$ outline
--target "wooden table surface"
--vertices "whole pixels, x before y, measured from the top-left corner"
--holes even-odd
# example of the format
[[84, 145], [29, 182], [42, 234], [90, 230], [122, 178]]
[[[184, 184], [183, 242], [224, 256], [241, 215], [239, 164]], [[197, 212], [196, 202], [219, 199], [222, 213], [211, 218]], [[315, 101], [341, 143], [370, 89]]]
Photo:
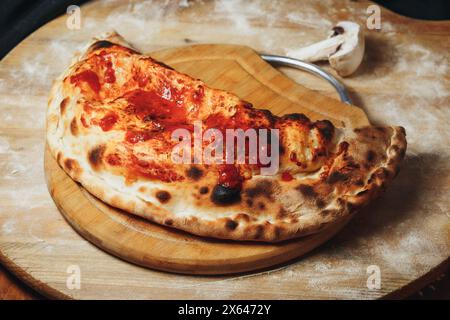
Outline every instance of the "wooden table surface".
[[[260, 51], [283, 55], [288, 48], [300, 47], [322, 38], [335, 21], [350, 19], [365, 25], [366, 9], [371, 3], [364, 1], [304, 1], [300, 7], [296, 1], [287, 1], [279, 8], [268, 6], [266, 2], [237, 0], [232, 2], [222, 1], [212, 2], [184, 1], [176, 2], [152, 1], [145, 4], [120, 4], [116, 1], [88, 4], [82, 7], [84, 22], [81, 32], [58, 34], [44, 30], [18, 47], [14, 55], [6, 58], [0, 69], [0, 86], [5, 109], [0, 123], [3, 129], [0, 133], [0, 159], [6, 160], [0, 170], [3, 174], [0, 181], [0, 195], [9, 210], [15, 210], [15, 205], [21, 201], [36, 202], [29, 214], [37, 214], [40, 205], [48, 206], [48, 200], [39, 198], [46, 192], [26, 185], [30, 193], [14, 199], [10, 190], [12, 178], [26, 182], [25, 170], [32, 170], [32, 174], [38, 174], [35, 167], [24, 164], [14, 164], [8, 152], [10, 137], [8, 132], [13, 132], [12, 139], [20, 138], [20, 132], [15, 130], [15, 121], [36, 125], [34, 116], [17, 110], [20, 106], [29, 107], [31, 103], [45, 104], [47, 85], [38, 86], [62, 70], [74, 49], [71, 45], [79, 46], [85, 42], [88, 35], [115, 28], [139, 48], [148, 52], [159, 49], [193, 43], [213, 42], [246, 44]], [[447, 122], [450, 108], [450, 89], [448, 53], [450, 49], [450, 22], [428, 22], [405, 18], [382, 9], [382, 30], [369, 32], [367, 36], [367, 52], [362, 66], [354, 76], [343, 80], [349, 89], [355, 104], [363, 108], [374, 123], [391, 123], [405, 126], [408, 134], [407, 163], [396, 184], [396, 191], [385, 197], [385, 205], [375, 206], [369, 214], [382, 214], [384, 210], [397, 215], [392, 226], [377, 226], [375, 233], [388, 234], [398, 232], [397, 227], [412, 220], [399, 221], [401, 217], [413, 219], [422, 213], [432, 214], [434, 218], [423, 222], [433, 223], [437, 233], [439, 225], [448, 225], [449, 211], [449, 152], [447, 147], [450, 142]], [[433, 243], [437, 235], [420, 236], [420, 222], [414, 231], [404, 236], [395, 248], [378, 242], [385, 258], [400, 275], [422, 273], [430, 259], [438, 261], [450, 253], [446, 244]], [[15, 299], [40, 298], [36, 294], [25, 287], [8, 272], [0, 268], [0, 297]], [[288, 75], [301, 83], [327, 95], [333, 96], [334, 92], [320, 81], [292, 70], [282, 70]], [[424, 290], [426, 296], [449, 298], [449, 276]], [[0, 238], [11, 239], [12, 225], [0, 215]], [[49, 70], [41, 52], [49, 52], [61, 58], [52, 62], [57, 70]], [[31, 101], [20, 99], [15, 87], [22, 89], [35, 98]], [[366, 218], [361, 218], [350, 227], [350, 231], [358, 233]], [[360, 245], [371, 245], [375, 243], [359, 234], [358, 240]], [[344, 236], [339, 240], [342, 247], [350, 245], [350, 238]], [[408, 268], [401, 264], [406, 260], [415, 266]], [[49, 250], [50, 247], [38, 246], [37, 250]], [[114, 12], [107, 11], [108, 6], [117, 7]], [[20, 156], [21, 149], [13, 149]], [[33, 158], [34, 148], [28, 155]], [[397, 249], [407, 250], [397, 254]], [[20, 70], [15, 68], [20, 61]], [[59, 41], [51, 41], [58, 36]]]
[[[44, 297], [26, 285], [19, 279], [12, 274], [6, 269], [0, 265], [0, 300], [37, 300], [46, 299]], [[442, 275], [440, 279], [432, 283], [416, 293], [410, 296], [409, 299], [443, 299], [450, 300], [450, 276], [448, 275]]]

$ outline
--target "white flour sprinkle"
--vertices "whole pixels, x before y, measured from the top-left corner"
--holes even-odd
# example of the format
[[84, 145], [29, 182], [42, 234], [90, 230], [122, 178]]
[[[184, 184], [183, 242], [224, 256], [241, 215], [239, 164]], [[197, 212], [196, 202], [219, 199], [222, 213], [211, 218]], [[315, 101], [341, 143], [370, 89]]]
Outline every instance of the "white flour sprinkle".
[[310, 12], [295, 11], [288, 14], [287, 17], [288, 21], [290, 22], [299, 24], [303, 26], [308, 26], [316, 28], [320, 27], [325, 33], [333, 26], [332, 22], [324, 18], [320, 15], [314, 11]]
[[44, 62], [45, 57], [43, 53], [39, 53], [30, 59], [26, 59], [25, 61], [19, 69], [12, 69], [10, 72], [11, 77], [16, 80], [25, 81], [30, 84], [34, 84], [36, 80], [37, 82], [42, 83], [48, 79], [49, 69], [50, 71], [50, 66]]
[[178, 5], [179, 7], [184, 8], [188, 8], [190, 5], [189, 0], [179, 0]]
[[3, 223], [2, 228], [2, 233], [7, 234], [11, 234], [15, 232], [15, 229], [16, 221], [12, 219], [10, 219]]
[[241, 34], [255, 34], [257, 30], [251, 24], [249, 20], [249, 12], [253, 18], [262, 15], [261, 9], [258, 5], [254, 5], [254, 2], [250, 1], [232, 0], [222, 0], [215, 2], [215, 13], [217, 13], [231, 21], [232, 21], [234, 28]]
[[1, 137], [0, 135], [0, 153], [7, 154], [10, 150], [10, 145], [8, 141], [5, 137]]
[[318, 264], [317, 262], [314, 268], [315, 270], [319, 272], [323, 272], [327, 271], [331, 268], [330, 264], [326, 264], [326, 263], [319, 262]]

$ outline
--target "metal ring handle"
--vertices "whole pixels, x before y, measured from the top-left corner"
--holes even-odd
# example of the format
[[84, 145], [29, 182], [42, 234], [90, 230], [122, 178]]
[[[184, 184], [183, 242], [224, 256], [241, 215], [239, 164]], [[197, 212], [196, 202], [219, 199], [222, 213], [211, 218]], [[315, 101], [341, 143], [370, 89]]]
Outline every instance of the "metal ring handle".
[[347, 104], [352, 104], [352, 101], [348, 95], [347, 91], [342, 83], [330, 74], [321, 68], [314, 64], [302, 61], [297, 59], [291, 58], [284, 56], [264, 54], [260, 54], [261, 58], [270, 64], [287, 66], [299, 69], [308, 72], [317, 76], [327, 81], [335, 88], [338, 93], [340, 97], [341, 101]]

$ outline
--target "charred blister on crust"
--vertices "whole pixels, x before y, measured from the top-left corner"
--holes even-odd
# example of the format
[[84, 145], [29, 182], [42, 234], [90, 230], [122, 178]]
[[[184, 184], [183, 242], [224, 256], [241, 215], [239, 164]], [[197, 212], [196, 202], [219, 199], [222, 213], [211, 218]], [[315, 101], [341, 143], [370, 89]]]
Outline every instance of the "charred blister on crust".
[[354, 161], [353, 157], [347, 155], [345, 156], [344, 157], [345, 164], [344, 168], [347, 169], [353, 170], [358, 169], [360, 168], [360, 164]]
[[75, 160], [68, 158], [64, 160], [64, 167], [68, 172], [72, 171], [75, 165]]
[[328, 177], [326, 181], [329, 184], [333, 184], [346, 181], [350, 178], [348, 174], [341, 172], [337, 171], [333, 171]]
[[245, 213], [238, 213], [235, 217], [236, 220], [240, 220], [245, 222], [249, 222], [251, 219], [249, 215]]
[[258, 109], [259, 111], [263, 116], [265, 118], [269, 121], [269, 126], [273, 126], [277, 118], [276, 118], [270, 110], [264, 109]]
[[57, 163], [61, 164], [62, 154], [60, 151], [58, 151], [56, 157]]
[[268, 199], [272, 199], [273, 198], [274, 186], [272, 181], [268, 180], [261, 180], [263, 181], [258, 181], [254, 187], [251, 187], [245, 190], [245, 193], [248, 198], [255, 198], [259, 196], [260, 196], [264, 197]]
[[350, 144], [346, 141], [342, 141], [340, 144], [339, 142], [337, 154], [340, 155], [338, 154], [346, 153], [348, 151]]
[[63, 99], [60, 104], [60, 113], [62, 117], [65, 113], [67, 108], [68, 103], [69, 105], [70, 99], [71, 98], [67, 97]]
[[319, 198], [320, 199], [316, 199], [315, 203], [318, 208], [321, 209], [325, 207], [326, 205], [325, 201], [324, 200]]
[[162, 203], [166, 203], [170, 201], [171, 197], [170, 193], [166, 191], [162, 190], [156, 192], [155, 197]]
[[280, 226], [275, 226], [274, 229], [274, 235], [275, 239], [279, 239], [281, 234], [282, 234], [283, 228]]
[[204, 187], [200, 187], [199, 192], [201, 194], [207, 194], [209, 192], [209, 188], [206, 186], [202, 186]]
[[89, 47], [88, 51], [91, 52], [95, 51], [99, 49], [109, 48], [115, 45], [115, 44], [109, 41], [105, 40], [99, 40], [94, 43]]
[[330, 121], [326, 120], [322, 120], [320, 121], [316, 121], [314, 124], [314, 125], [319, 131], [322, 136], [325, 140], [326, 142], [330, 142], [332, 139], [334, 135], [334, 129], [335, 129], [333, 125]]
[[225, 223], [225, 228], [228, 230], [232, 231], [236, 229], [238, 225], [239, 224], [235, 221], [231, 219], [227, 219]]
[[76, 118], [73, 118], [70, 124], [70, 129], [71, 133], [73, 136], [77, 136], [78, 134], [78, 127], [77, 123]]
[[[115, 195], [111, 198], [110, 203], [111, 205], [115, 207], [120, 207], [120, 206], [122, 202], [122, 200], [120, 196], [116, 195]], [[100, 190], [98, 191], [102, 194], [104, 194], [105, 191], [104, 190]]]
[[287, 114], [282, 116], [281, 119], [282, 120], [291, 120], [296, 121], [303, 122], [307, 123], [311, 121], [310, 120], [308, 117], [301, 113], [294, 113], [292, 114]]
[[295, 189], [299, 191], [304, 197], [308, 198], [312, 198], [317, 196], [317, 194], [312, 186], [304, 184], [299, 184]]
[[92, 168], [95, 170], [99, 169], [100, 165], [101, 166], [103, 159], [103, 155], [105, 150], [105, 146], [103, 145], [99, 145], [88, 152], [88, 160]]
[[143, 186], [142, 186], [138, 188], [138, 191], [142, 193], [143, 193], [147, 192], [147, 188]]
[[186, 175], [190, 178], [195, 181], [199, 180], [203, 175], [203, 171], [199, 168], [196, 166], [192, 166], [186, 171]]
[[262, 225], [258, 225], [255, 227], [255, 231], [253, 237], [255, 240], [259, 239], [263, 236], [264, 232], [264, 227]]
[[164, 224], [170, 226], [172, 226], [174, 222], [173, 220], [169, 218], [169, 219], [164, 220]]
[[277, 219], [284, 219], [287, 215], [287, 211], [282, 207], [280, 207], [276, 216]]
[[74, 179], [78, 179], [77, 178], [81, 172], [81, 168], [77, 160], [68, 158], [67, 158], [63, 160], [63, 161], [62, 167], [64, 168], [66, 172], [70, 173], [70, 174]]
[[368, 150], [366, 154], [366, 161], [369, 163], [371, 163], [375, 161], [377, 157], [377, 156], [376, 152], [372, 150]]
[[139, 53], [137, 51], [131, 48], [116, 44], [107, 40], [98, 40], [91, 45], [87, 51], [87, 53], [92, 53], [98, 50], [105, 49], [110, 49], [107, 51], [120, 51], [135, 54]]

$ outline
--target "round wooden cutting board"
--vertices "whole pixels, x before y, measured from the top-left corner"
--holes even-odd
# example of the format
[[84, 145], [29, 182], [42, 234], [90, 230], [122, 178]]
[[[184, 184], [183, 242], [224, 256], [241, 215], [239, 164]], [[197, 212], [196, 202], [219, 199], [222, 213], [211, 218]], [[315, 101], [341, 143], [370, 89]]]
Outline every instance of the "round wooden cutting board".
[[[296, 240], [273, 244], [249, 242], [224, 241], [201, 238], [152, 223], [131, 215], [107, 205], [91, 195], [65, 173], [46, 149], [45, 162], [45, 171], [49, 190], [59, 209], [66, 219], [79, 233], [99, 247], [121, 258], [144, 266], [167, 271], [192, 274], [224, 274], [251, 271], [277, 265], [301, 256], [310, 251], [330, 238], [344, 226], [348, 218], [316, 234]], [[233, 92], [261, 108], [267, 108], [276, 114], [296, 112], [305, 113], [315, 119], [324, 118], [331, 119], [335, 124], [355, 127], [368, 124], [367, 116], [360, 109], [317, 94], [293, 82], [261, 59], [257, 53], [247, 47], [227, 45], [197, 45], [157, 52], [150, 55], [178, 70], [205, 81], [209, 86]]]
[[[352, 77], [342, 79], [358, 108], [339, 104], [333, 88], [323, 81], [298, 70], [281, 68], [282, 74], [259, 59], [249, 47], [259, 52], [281, 55], [322, 39], [337, 20], [351, 20], [366, 26], [368, 1], [303, 1], [301, 7], [296, 0], [276, 1], [255, 0], [215, 1], [92, 1], [81, 6], [82, 28], [74, 30], [67, 28], [67, 16], [62, 16], [45, 25], [22, 42], [0, 62], [0, 261], [22, 280], [49, 297], [85, 299], [371, 299], [387, 297], [403, 297], [421, 288], [448, 268], [450, 252], [450, 159], [448, 129], [450, 93], [450, 76], [448, 60], [450, 22], [426, 22], [404, 18], [382, 9], [381, 30], [366, 30], [366, 54], [362, 65]], [[356, 126], [367, 123], [366, 113], [373, 123], [405, 126], [409, 146], [400, 173], [381, 198], [355, 216], [330, 240], [298, 259], [291, 259], [323, 241], [338, 230], [280, 245], [246, 244], [202, 239], [156, 226], [144, 221], [110, 209], [86, 193], [47, 158], [44, 171], [45, 129], [45, 113], [51, 82], [69, 65], [71, 56], [94, 36], [114, 29], [138, 49], [216, 87], [230, 90], [259, 107], [270, 108], [277, 114], [302, 111], [314, 118], [329, 118], [337, 125]], [[138, 262], [172, 270], [173, 266], [158, 264], [154, 252], [175, 258], [168, 248], [175, 248], [173, 253], [184, 259], [184, 273], [214, 266], [217, 272], [232, 272], [241, 268], [239, 257], [261, 262], [262, 266], [290, 259], [280, 265], [252, 272], [223, 275], [195, 275], [165, 272], [139, 266]], [[188, 253], [205, 248], [220, 248], [220, 258], [230, 257], [231, 247], [236, 255], [226, 270], [213, 259], [193, 269], [194, 260], [188, 261]], [[47, 189], [46, 175], [53, 189], [53, 194], [63, 214], [56, 206]], [[378, 274], [380, 287], [370, 286], [369, 280]], [[70, 281], [76, 274], [80, 280], [80, 287], [71, 286]], [[205, 43], [235, 44], [211, 47]], [[147, 256], [136, 254], [146, 246]], [[104, 250], [121, 254], [122, 260]], [[108, 240], [102, 244], [97, 236]], [[142, 245], [136, 244], [136, 239], [142, 239]], [[327, 65], [321, 65], [328, 71], [333, 72]], [[211, 258], [215, 253], [203, 252]], [[87, 241], [75, 229], [92, 241]], [[168, 244], [168, 238], [178, 245]], [[95, 235], [97, 229], [105, 233]], [[191, 251], [181, 250], [186, 245]]]

